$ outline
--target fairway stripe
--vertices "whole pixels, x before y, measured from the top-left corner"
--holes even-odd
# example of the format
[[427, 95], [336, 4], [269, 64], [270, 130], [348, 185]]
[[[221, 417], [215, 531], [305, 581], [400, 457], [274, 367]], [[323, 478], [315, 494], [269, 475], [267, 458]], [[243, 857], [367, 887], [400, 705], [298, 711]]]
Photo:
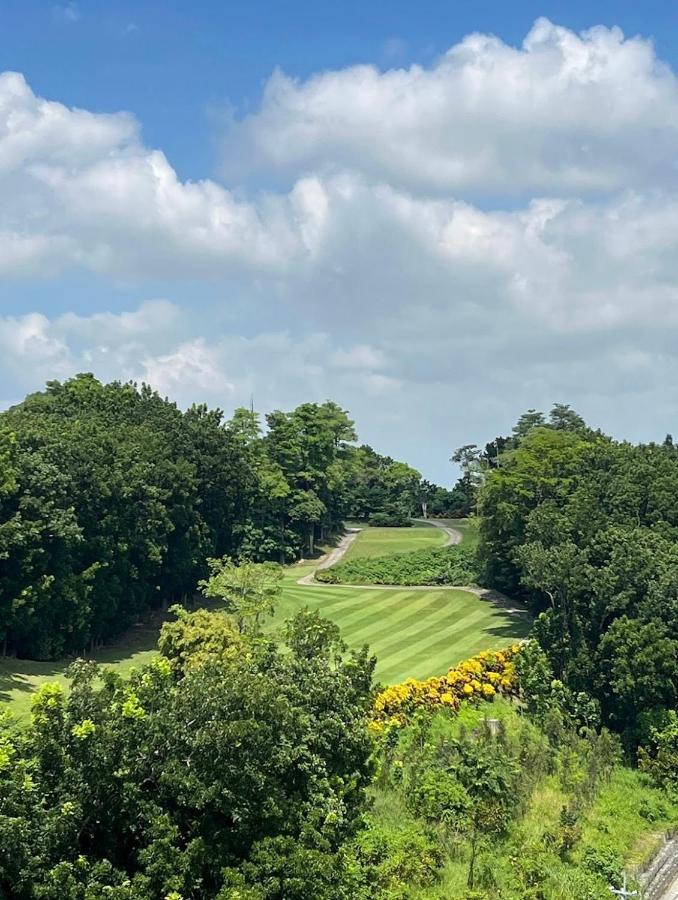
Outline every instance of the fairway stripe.
[[411, 592], [395, 592], [392, 596], [381, 596], [379, 603], [369, 603], [361, 606], [342, 618], [342, 633], [344, 628], [353, 631], [362, 621], [378, 617], [390, 622], [395, 611], [411, 609]]
[[421, 624], [427, 621], [430, 617], [443, 612], [448, 616], [453, 604], [441, 603], [438, 597], [431, 598], [424, 606], [421, 595], [410, 595], [407, 602], [403, 604], [397, 613], [386, 617], [382, 616], [374, 617], [355, 623], [347, 629], [342, 628], [342, 633], [348, 638], [356, 632], [356, 625], [362, 626], [360, 634], [361, 642], [372, 643], [375, 636], [382, 635], [385, 629], [393, 633], [396, 625], [400, 634], [408, 632], [412, 624]]
[[473, 621], [476, 617], [466, 614], [460, 617], [438, 616], [431, 618], [424, 629], [414, 628], [410, 630], [383, 642], [374, 642], [374, 651], [379, 659], [390, 667], [400, 665], [401, 661], [422, 655], [422, 650], [426, 651], [435, 635], [442, 642], [449, 640], [450, 635], [460, 631], [460, 622], [466, 624], [469, 620]]
[[404, 668], [408, 662], [421, 656], [421, 649], [428, 649], [427, 659], [435, 647], [444, 647], [453, 635], [455, 644], [467, 634], [476, 630], [477, 624], [485, 618], [485, 610], [477, 611], [459, 618], [450, 620], [447, 625], [443, 625], [437, 633], [439, 639], [431, 641], [432, 635], [428, 630], [423, 635], [420, 629], [409, 638], [406, 636], [398, 641], [392, 641], [382, 649], [382, 655], [385, 662], [391, 667], [398, 665]]
[[[408, 671], [419, 662], [422, 667], [424, 662], [419, 645], [426, 644], [426, 670], [431, 674], [442, 674], [456, 662], [474, 655], [475, 649], [494, 649], [508, 644], [517, 639], [517, 636], [506, 636], [486, 635], [494, 623], [492, 619], [487, 620], [481, 630], [477, 625], [484, 617], [475, 617], [461, 629], [456, 629], [452, 623], [436, 641], [419, 641], [408, 648], [410, 654], [396, 653], [384, 658], [383, 672], [391, 670], [395, 672]], [[440, 656], [440, 661], [437, 666], [432, 658]], [[470, 635], [474, 636], [473, 641], [463, 640]], [[442, 653], [449, 646], [449, 653]]]

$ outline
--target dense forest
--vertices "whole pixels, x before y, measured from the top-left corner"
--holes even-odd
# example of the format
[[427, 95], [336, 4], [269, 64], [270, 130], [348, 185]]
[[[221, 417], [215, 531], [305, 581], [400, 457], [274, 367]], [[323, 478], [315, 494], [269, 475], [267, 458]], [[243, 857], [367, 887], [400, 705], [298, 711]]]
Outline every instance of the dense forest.
[[[0, 720], [0, 896], [22, 900], [420, 900], [603, 900], [631, 866], [631, 882], [678, 822], [678, 506], [678, 451], [672, 442], [634, 446], [593, 430], [569, 407], [557, 405], [547, 417], [530, 409], [508, 436], [454, 453], [463, 475], [453, 492], [428, 485], [413, 468], [358, 445], [348, 414], [330, 402], [269, 414], [263, 426], [254, 412], [238, 409], [230, 420], [201, 406], [183, 412], [150, 390], [79, 377], [33, 396], [2, 415], [1, 559], [0, 610], [6, 649], [48, 657], [106, 638], [149, 610], [200, 591], [220, 609], [172, 607], [152, 662], [126, 677], [80, 659], [71, 664], [69, 690], [47, 683], [36, 693], [29, 721]], [[370, 648], [350, 649], [336, 624], [307, 609], [270, 624], [284, 593], [284, 564], [313, 552], [315, 540], [340, 532], [346, 517], [404, 520], [416, 512], [459, 514], [462, 494], [479, 543], [362, 559], [327, 570], [329, 580], [443, 584], [471, 577], [528, 608], [535, 619], [531, 639], [485, 652], [424, 681], [376, 685]]]
[[206, 558], [227, 555], [242, 559], [290, 562], [314, 551], [315, 540], [339, 529], [344, 518], [377, 514], [399, 519], [421, 512], [422, 501], [432, 514], [464, 514], [466, 497], [425, 482], [411, 466], [380, 455], [367, 446], [355, 446], [356, 433], [347, 413], [332, 402], [303, 404], [291, 412], [273, 411], [262, 424], [257, 413], [239, 408], [228, 421], [220, 411], [196, 405], [184, 412], [149, 388], [117, 383], [104, 385], [88, 374], [63, 383], [56, 382], [0, 415], [0, 644], [4, 652], [44, 659], [84, 650], [113, 637], [150, 610], [192, 595], [206, 571]]
[[496, 442], [504, 448], [493, 465], [486, 465], [478, 500], [481, 517], [478, 563], [481, 579], [512, 596], [523, 594], [536, 618], [535, 635], [547, 654], [554, 673], [570, 690], [574, 709], [581, 702], [581, 714], [622, 732], [630, 747], [645, 739], [678, 699], [678, 449], [669, 435], [662, 443], [636, 446], [616, 441], [586, 426], [572, 410], [556, 406], [549, 423], [532, 410], [520, 419], [512, 435]]

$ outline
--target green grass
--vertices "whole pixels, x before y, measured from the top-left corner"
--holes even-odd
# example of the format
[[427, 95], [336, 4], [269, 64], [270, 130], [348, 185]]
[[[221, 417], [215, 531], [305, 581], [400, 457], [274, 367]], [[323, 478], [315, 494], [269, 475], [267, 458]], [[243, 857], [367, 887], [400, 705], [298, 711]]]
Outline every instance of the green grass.
[[[449, 667], [483, 649], [503, 646], [525, 636], [530, 627], [527, 618], [509, 614], [491, 602], [479, 599], [469, 592], [443, 588], [418, 589], [408, 588], [367, 589], [351, 586], [297, 585], [297, 580], [315, 569], [314, 563], [289, 567], [285, 574], [283, 595], [273, 625], [277, 625], [305, 606], [317, 610], [337, 623], [348, 646], [358, 648], [367, 642], [378, 659], [376, 678], [385, 683], [397, 683], [409, 677], [422, 678], [444, 673]], [[44, 662], [10, 659], [0, 661], [0, 703], [8, 703], [17, 716], [22, 717], [29, 712], [32, 693], [44, 682], [66, 683], [64, 673], [69, 661]], [[366, 528], [351, 548], [363, 557], [443, 545], [445, 533], [431, 526], [422, 525], [407, 529]], [[93, 658], [125, 676], [133, 666], [142, 666], [154, 656], [159, 627], [157, 622], [130, 630], [117, 644], [98, 651]]]
[[[526, 801], [524, 812], [510, 823], [506, 836], [483, 848], [477, 874], [486, 876], [485, 888], [477, 897], [501, 897], [507, 900], [520, 900], [527, 895], [515, 879], [516, 864], [527, 862], [538, 891], [528, 895], [549, 900], [574, 900], [578, 897], [609, 897], [604, 880], [594, 894], [590, 879], [583, 890], [581, 877], [589, 870], [586, 862], [591, 850], [617, 860], [632, 876], [650, 860], [661, 844], [664, 833], [674, 830], [678, 822], [678, 805], [666, 794], [651, 785], [648, 779], [636, 770], [618, 764], [600, 785], [590, 804], [582, 807], [574, 848], [562, 857], [558, 852], [557, 837], [561, 829], [560, 811], [577, 797], [579, 786], [565, 789], [557, 774], [552, 774], [544, 767]], [[454, 718], [439, 712], [425, 738], [427, 745], [438, 746], [462, 733], [473, 734], [485, 716], [502, 720], [508, 745], [515, 754], [528, 745], [525, 738], [538, 739], [538, 728], [509, 701], [499, 698], [479, 706], [464, 704]], [[405, 780], [377, 781], [371, 788], [373, 803], [369, 819], [387, 835], [395, 830], [426, 831], [427, 823], [416, 817], [406, 804]], [[418, 888], [408, 884], [403, 895], [418, 900], [461, 900], [469, 895], [466, 886], [469, 857], [468, 841], [446, 843], [442, 840], [439, 847], [448, 847], [449, 853], [436, 884]], [[409, 764], [412, 742], [396, 749], [396, 758]], [[415, 731], [415, 745], [424, 739]], [[402, 732], [400, 740], [408, 740], [407, 732]]]
[[394, 554], [443, 545], [446, 539], [446, 535], [444, 531], [435, 527], [417, 523], [413, 528], [398, 528], [364, 527], [350, 547], [344, 558], [348, 560]]
[[[63, 660], [46, 662], [16, 659], [0, 659], [0, 703], [8, 703], [14, 714], [19, 718], [25, 717], [30, 710], [32, 695], [39, 686], [45, 683], [57, 683], [66, 686], [65, 671], [71, 660]], [[146, 626], [139, 626], [129, 631], [119, 643], [102, 649], [93, 654], [93, 658], [103, 665], [109, 666], [124, 676], [134, 667], [139, 667], [150, 661], [155, 654], [158, 635], [158, 623]]]
[[462, 539], [461, 543], [469, 547], [473, 548], [477, 546], [479, 538], [479, 524], [480, 520], [476, 518], [467, 518], [463, 519], [440, 519], [441, 523], [458, 531], [462, 534]]
[[486, 648], [501, 647], [525, 636], [531, 625], [526, 617], [512, 615], [489, 601], [482, 600], [469, 592], [446, 588], [417, 589], [413, 588], [362, 588], [353, 586], [297, 585], [295, 579], [311, 571], [313, 567], [298, 567], [288, 575], [278, 617], [285, 618], [304, 606], [318, 610], [339, 625], [343, 637], [349, 646], [360, 647], [367, 642], [377, 658], [376, 678], [385, 683], [397, 683], [409, 677], [422, 678], [444, 673], [450, 666]]

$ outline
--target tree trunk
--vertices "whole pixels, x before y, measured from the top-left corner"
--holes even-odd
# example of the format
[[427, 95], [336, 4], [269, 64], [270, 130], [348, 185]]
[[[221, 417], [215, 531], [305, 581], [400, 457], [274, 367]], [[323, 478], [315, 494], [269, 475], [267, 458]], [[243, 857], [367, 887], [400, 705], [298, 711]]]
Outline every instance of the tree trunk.
[[283, 565], [285, 564], [285, 526], [284, 517], [281, 517], [280, 524], [280, 564]]
[[427, 502], [423, 500], [421, 504], [422, 508], [423, 518], [427, 520]]
[[309, 554], [312, 558], [314, 551], [314, 547], [315, 525], [311, 523], [309, 530], [309, 536], [308, 534], [309, 542]]
[[469, 865], [469, 871], [468, 875], [467, 886], [469, 889], [473, 889], [474, 883], [475, 866], [477, 853], [477, 832], [474, 828], [471, 841], [471, 855]]

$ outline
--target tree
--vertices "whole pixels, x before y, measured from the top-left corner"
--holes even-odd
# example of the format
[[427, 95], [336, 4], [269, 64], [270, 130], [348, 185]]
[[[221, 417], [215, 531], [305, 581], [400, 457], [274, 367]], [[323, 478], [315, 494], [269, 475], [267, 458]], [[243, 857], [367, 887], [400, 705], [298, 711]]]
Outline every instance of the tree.
[[[163, 646], [172, 656], [162, 655], [126, 680], [82, 661], [70, 669], [71, 688], [67, 695], [56, 685], [45, 685], [36, 695], [31, 723], [21, 734], [3, 721], [0, 747], [0, 894], [20, 900], [72, 900], [108, 896], [121, 900], [155, 900], [159, 897], [221, 898], [279, 896], [353, 899], [354, 872], [347, 866], [346, 845], [361, 826], [372, 771], [372, 743], [367, 729], [374, 662], [366, 653], [346, 653], [336, 638], [336, 628], [302, 616], [289, 625], [289, 644], [222, 628], [224, 613], [202, 613], [184, 616], [170, 638], [165, 630]], [[176, 663], [195, 651], [190, 665]]]
[[557, 403], [553, 406], [549, 415], [549, 426], [555, 429], [576, 432], [584, 432], [587, 428], [586, 424], [582, 417], [573, 410], [569, 405]]
[[642, 623], [623, 616], [613, 622], [601, 640], [596, 661], [596, 687], [600, 696], [605, 720], [620, 729], [626, 729], [632, 743], [635, 739], [640, 715], [649, 711], [674, 708], [678, 700], [678, 642], [670, 638], [665, 627], [657, 621]]
[[227, 557], [220, 559], [208, 559], [210, 577], [198, 583], [206, 597], [223, 601], [227, 610], [234, 618], [240, 633], [246, 632], [259, 633], [262, 619], [273, 614], [282, 591], [283, 569], [278, 565], [270, 562], [256, 563], [245, 561], [237, 564]]

